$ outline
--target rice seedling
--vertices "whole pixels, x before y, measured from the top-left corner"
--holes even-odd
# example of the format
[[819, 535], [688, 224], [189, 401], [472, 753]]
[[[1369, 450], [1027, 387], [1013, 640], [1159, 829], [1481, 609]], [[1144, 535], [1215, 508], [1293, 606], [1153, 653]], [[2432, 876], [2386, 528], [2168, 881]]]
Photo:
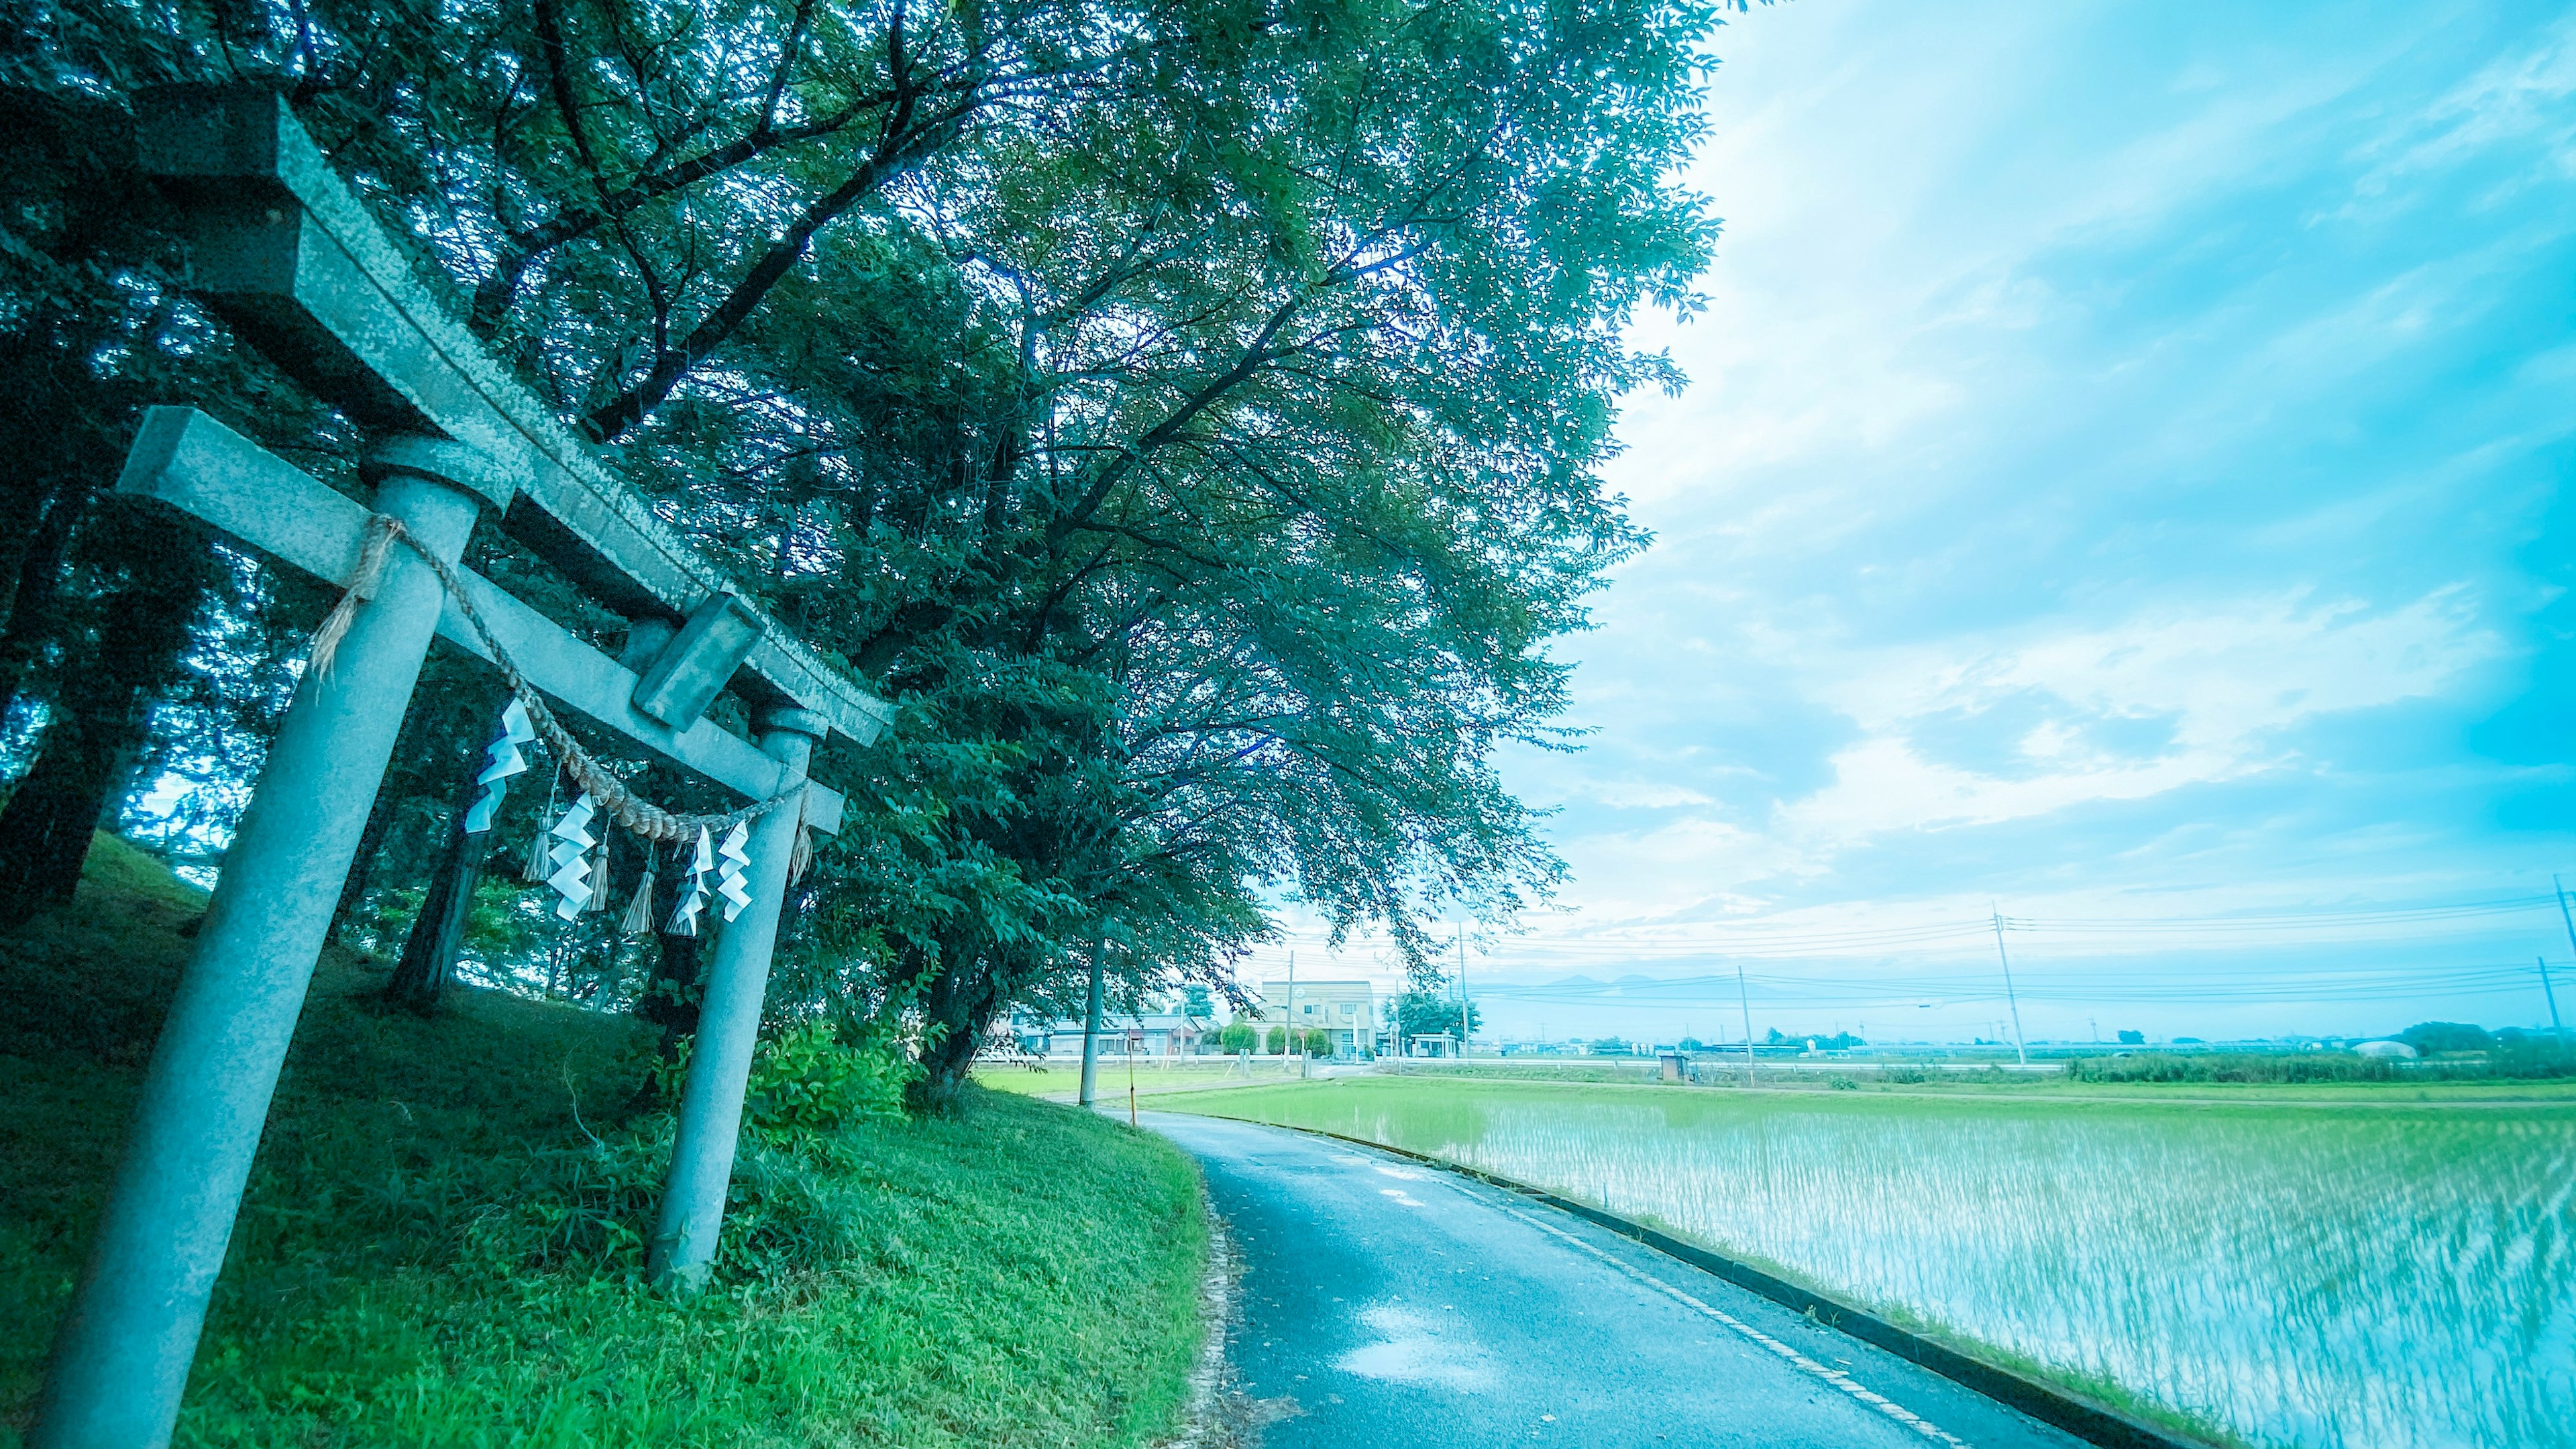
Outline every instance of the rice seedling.
[[1397, 1077], [1197, 1095], [1183, 1109], [1316, 1127], [1440, 1156], [1546, 1187], [1781, 1269], [1923, 1327], [1988, 1346], [2077, 1385], [2105, 1385], [2261, 1445], [2576, 1447], [2576, 1104], [2425, 1102], [2376, 1095], [2335, 1102], [1982, 1099], [1871, 1093], [1731, 1093]]

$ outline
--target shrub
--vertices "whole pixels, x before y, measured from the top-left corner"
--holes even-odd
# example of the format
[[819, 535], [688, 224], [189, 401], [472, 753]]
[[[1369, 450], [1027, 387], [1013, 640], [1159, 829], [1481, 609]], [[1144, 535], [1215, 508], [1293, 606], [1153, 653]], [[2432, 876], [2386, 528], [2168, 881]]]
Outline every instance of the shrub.
[[[756, 1049], [746, 1088], [742, 1126], [746, 1134], [773, 1142], [791, 1143], [822, 1134], [856, 1119], [901, 1116], [905, 1090], [920, 1069], [887, 1043], [844, 1045], [831, 1024], [813, 1021], [762, 1040]], [[684, 1043], [672, 1059], [654, 1068], [664, 1099], [677, 1102], [686, 1078], [691, 1043]]]
[[2296, 1083], [2346, 1081], [2394, 1081], [2396, 1070], [2388, 1061], [2342, 1053], [2265, 1054], [2255, 1053], [2190, 1054], [2158, 1053], [2111, 1057], [2080, 1057], [2068, 1061], [2068, 1074], [2071, 1080], [2098, 1082], [2185, 1082]]
[[745, 1126], [765, 1138], [796, 1137], [823, 1132], [860, 1118], [899, 1116], [906, 1089], [919, 1069], [887, 1043], [844, 1045], [830, 1025], [818, 1021], [763, 1041], [755, 1054], [746, 1096]]
[[2484, 1052], [2493, 1045], [2493, 1038], [2483, 1029], [2471, 1024], [2447, 1022], [2423, 1022], [2412, 1026], [2399, 1033], [2397, 1039], [2404, 1042], [2426, 1058], [2443, 1053]]
[[2528, 1033], [2511, 1028], [2496, 1032], [2494, 1044], [2488, 1051], [2488, 1069], [2491, 1076], [2530, 1079], [2576, 1077], [2576, 1051], [2569, 1050], [2554, 1033]]

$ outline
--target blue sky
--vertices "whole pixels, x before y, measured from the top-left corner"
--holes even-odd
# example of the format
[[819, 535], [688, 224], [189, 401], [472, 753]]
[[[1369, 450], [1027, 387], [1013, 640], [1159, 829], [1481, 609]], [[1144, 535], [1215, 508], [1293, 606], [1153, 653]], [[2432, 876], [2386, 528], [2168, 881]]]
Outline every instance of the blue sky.
[[[1800, 0], [1735, 18], [1719, 38], [1710, 141], [1687, 179], [1727, 221], [1704, 316], [1646, 328], [1693, 376], [1684, 396], [1631, 399], [1613, 477], [1659, 540], [1600, 600], [1598, 631], [1568, 643], [1586, 752], [1508, 762], [1577, 873], [1558, 910], [1471, 955], [1471, 974], [1505, 988], [1567, 977], [1726, 977], [1601, 1004], [1492, 1000], [1500, 1031], [1736, 1034], [1735, 962], [1748, 962], [1755, 1031], [1867, 1024], [1882, 1038], [1986, 1034], [2003, 1017], [1988, 903], [2005, 914], [2030, 1036], [2385, 1031], [2425, 1017], [2545, 1023], [2533, 955], [2568, 963], [2548, 873], [2576, 870], [2575, 650], [2562, 490], [2576, 435], [2576, 17], [2542, 4], [2160, 6]], [[2519, 898], [2522, 907], [2471, 915], [2352, 914]]]

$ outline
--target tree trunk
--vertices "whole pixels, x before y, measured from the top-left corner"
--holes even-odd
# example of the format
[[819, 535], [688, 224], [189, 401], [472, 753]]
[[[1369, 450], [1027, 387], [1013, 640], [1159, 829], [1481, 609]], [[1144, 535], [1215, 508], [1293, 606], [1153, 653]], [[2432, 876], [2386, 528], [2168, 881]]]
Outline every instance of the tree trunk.
[[[634, 1007], [634, 1015], [663, 1028], [665, 1051], [675, 1048], [678, 1040], [693, 1035], [699, 1024], [703, 937], [672, 936], [661, 929], [677, 911], [687, 879], [678, 854], [690, 846], [674, 846], [655, 878], [653, 976]], [[715, 916], [714, 910], [702, 914], [702, 923]]]
[[128, 587], [110, 600], [86, 657], [68, 667], [36, 761], [0, 815], [0, 925], [15, 924], [72, 897], [108, 796], [131, 776], [119, 764], [129, 762], [147, 735], [152, 705], [176, 678], [182, 667], [210, 567], [202, 540], [190, 534], [165, 540], [136, 562]]
[[[697, 1031], [703, 968], [703, 937], [670, 936], [664, 929], [678, 908], [687, 879], [686, 866], [694, 848], [694, 841], [664, 844], [656, 848], [652, 937], [645, 959], [650, 976], [631, 1009], [634, 1015], [663, 1029], [661, 1049], [666, 1060], [675, 1057], [679, 1042]], [[675, 799], [680, 783], [678, 771], [656, 760], [642, 778], [653, 799]], [[666, 632], [633, 638], [624, 664], [639, 670], [667, 636]], [[701, 916], [701, 932], [715, 913], [711, 910]]]
[[925, 1073], [910, 1092], [916, 1108], [942, 1113], [955, 1105], [970, 1071], [980, 1037], [998, 1012], [987, 971], [950, 969], [935, 981], [922, 1006], [926, 1024], [948, 1028], [923, 1050], [921, 1061]]
[[389, 774], [381, 784], [326, 933], [326, 943], [338, 943], [347, 924], [362, 903], [371, 883], [372, 873], [395, 820], [403, 790], [399, 788], [409, 778]]
[[427, 1017], [437, 1011], [461, 949], [463, 933], [470, 921], [474, 898], [492, 848], [490, 832], [468, 835], [451, 824], [439, 861], [384, 994], [388, 1001]]
[[73, 523], [86, 507], [90, 491], [83, 487], [68, 491], [44, 513], [21, 559], [6, 626], [0, 628], [0, 727], [5, 725], [24, 687], [27, 673], [46, 642], [58, 633], [61, 622], [60, 603], [66, 556]]

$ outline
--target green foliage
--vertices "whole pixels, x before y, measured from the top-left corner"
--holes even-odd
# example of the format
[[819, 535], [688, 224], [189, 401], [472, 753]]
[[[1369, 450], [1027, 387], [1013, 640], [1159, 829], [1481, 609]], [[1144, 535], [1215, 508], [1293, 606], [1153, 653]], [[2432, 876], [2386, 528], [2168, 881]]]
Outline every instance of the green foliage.
[[1322, 1029], [1310, 1029], [1302, 1033], [1301, 1053], [1312, 1056], [1326, 1056], [1332, 1053], [1332, 1037], [1329, 1031]]
[[2494, 1044], [2488, 1054], [2489, 1073], [2496, 1077], [2529, 1080], [2576, 1077], [2576, 1052], [2563, 1033], [2552, 1031], [2527, 1032], [2517, 1028], [2505, 1028], [2494, 1033]]
[[2409, 1027], [2398, 1034], [2397, 1039], [2413, 1047], [2424, 1057], [2450, 1053], [2486, 1052], [2493, 1044], [2493, 1039], [2483, 1028], [2470, 1024], [2447, 1022], [2423, 1022]]
[[1767, 1030], [1764, 1040], [1768, 1046], [1786, 1046], [1825, 1051], [1849, 1050], [1866, 1044], [1862, 1039], [1848, 1032], [1811, 1035], [1796, 1033], [1784, 1033], [1776, 1027]]
[[1407, 991], [1396, 997], [1394, 1009], [1397, 1028], [1408, 1049], [1413, 1036], [1445, 1033], [1454, 1040], [1461, 1034], [1462, 1015], [1470, 1033], [1482, 1024], [1481, 1009], [1470, 999], [1463, 1006], [1453, 991], [1446, 989], [1439, 978], [1434, 977], [1422, 988]]
[[2068, 1074], [2071, 1080], [2087, 1082], [2225, 1082], [2248, 1083], [2368, 1082], [2395, 1080], [2397, 1069], [2386, 1060], [2345, 1053], [2260, 1054], [2254, 1053], [2140, 1053], [2132, 1055], [2075, 1057], [2067, 1063]]
[[1219, 1034], [1219, 1043], [1222, 1051], [1233, 1054], [1255, 1050], [1259, 1039], [1259, 1029], [1254, 1024], [1239, 1018], [1228, 1023]]
[[[830, 1022], [803, 1022], [763, 1037], [756, 1047], [747, 1081], [742, 1122], [746, 1133], [796, 1151], [811, 1146], [816, 1139], [860, 1119], [900, 1116], [908, 1087], [920, 1074], [917, 1064], [891, 1044], [873, 1039], [856, 1046], [845, 1045]], [[683, 1041], [650, 1068], [656, 1097], [665, 1102], [677, 1103], [685, 1085], [694, 1039]]]
[[[1563, 869], [1493, 765], [1503, 746], [1568, 747], [1558, 635], [1586, 626], [1589, 592], [1646, 542], [1602, 480], [1620, 395], [1680, 381], [1668, 360], [1624, 340], [1641, 306], [1687, 314], [1715, 226], [1675, 176], [1704, 130], [1696, 95], [1717, 10], [1702, 0], [1605, 0], [1588, 8], [1370, 6], [1343, 0], [1014, 0], [926, 11], [723, 0], [662, 25], [600, 0], [489, 7], [320, 0], [289, 7], [49, 7], [4, 78], [47, 112], [1, 166], [28, 244], [0, 259], [0, 336], [56, 380], [44, 417], [98, 416], [63, 473], [105, 485], [136, 401], [205, 396], [336, 477], [357, 442], [331, 413], [279, 386], [266, 366], [168, 289], [182, 259], [120, 149], [138, 90], [165, 80], [267, 80], [506, 366], [621, 456], [658, 513], [795, 631], [898, 706], [882, 740], [817, 761], [851, 809], [801, 886], [773, 982], [782, 1013], [901, 1033], [923, 1059], [922, 1100], [944, 1101], [991, 1022], [1016, 1007], [1073, 1014], [1096, 961], [1130, 994], [1225, 978], [1287, 889], [1343, 933], [1374, 926], [1427, 973], [1430, 923], [1453, 908], [1505, 918], [1551, 892]], [[489, 673], [435, 662], [379, 812], [355, 896], [416, 889], [492, 716]], [[209, 800], [237, 803], [316, 591], [247, 566], [237, 629], [201, 631], [200, 703], [230, 723], [199, 750]], [[647, 975], [598, 924], [482, 917], [493, 981], [632, 1007]], [[579, 628], [613, 636], [619, 622], [502, 539], [484, 540], [474, 565]], [[679, 809], [713, 803], [661, 770], [649, 792]], [[534, 789], [515, 796], [503, 835], [525, 837]], [[112, 390], [80, 379], [91, 358], [120, 358]]]
[[1273, 1026], [1266, 1032], [1264, 1049], [1265, 1053], [1271, 1055], [1286, 1055], [1288, 1039], [1288, 1029], [1283, 1026]]
[[790, 1029], [763, 1041], [755, 1054], [745, 1104], [745, 1126], [767, 1137], [792, 1138], [824, 1133], [863, 1118], [899, 1116], [908, 1084], [919, 1074], [916, 1066], [892, 1045], [877, 1041], [854, 1047], [842, 1044], [830, 1024], [812, 1023]]

